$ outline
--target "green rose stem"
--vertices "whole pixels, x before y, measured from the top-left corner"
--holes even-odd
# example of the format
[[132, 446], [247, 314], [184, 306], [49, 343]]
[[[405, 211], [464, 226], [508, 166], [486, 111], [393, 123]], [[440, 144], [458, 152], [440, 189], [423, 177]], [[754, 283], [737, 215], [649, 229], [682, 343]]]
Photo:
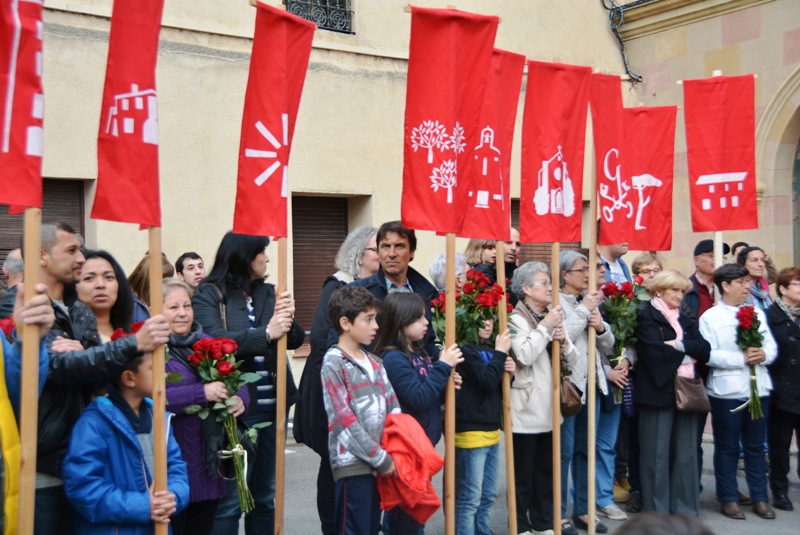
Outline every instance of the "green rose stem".
[[236, 419], [232, 414], [228, 414], [224, 420], [224, 425], [228, 439], [231, 457], [233, 461], [241, 510], [243, 513], [247, 513], [254, 509], [254, 500], [247, 484], [244, 470], [243, 455], [246, 455], [239, 442], [237, 430], [237, 424]]

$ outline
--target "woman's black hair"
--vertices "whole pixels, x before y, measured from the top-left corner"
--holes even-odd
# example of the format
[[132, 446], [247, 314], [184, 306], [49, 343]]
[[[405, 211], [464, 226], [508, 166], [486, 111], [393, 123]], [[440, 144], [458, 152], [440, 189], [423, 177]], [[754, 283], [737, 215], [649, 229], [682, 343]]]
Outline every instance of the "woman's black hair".
[[133, 293], [129, 284], [124, 270], [111, 254], [104, 250], [84, 250], [84, 256], [87, 261], [94, 258], [99, 258], [105, 260], [111, 265], [116, 277], [118, 285], [117, 298], [110, 311], [110, 320], [111, 326], [115, 329], [121, 328], [126, 332], [131, 332], [131, 326], [133, 314], [134, 302]]
[[764, 253], [764, 250], [759, 247], [755, 246], [747, 246], [738, 253], [736, 260], [739, 265], [745, 266], [749, 254], [754, 251], [759, 251]]
[[738, 264], [724, 264], [713, 271], [713, 280], [721, 295], [725, 293], [722, 287], [722, 283], [726, 281], [729, 285], [734, 280], [745, 277], [749, 277], [749, 273], [746, 267], [737, 263]]
[[414, 352], [424, 355], [424, 351], [421, 341], [410, 342], [405, 335], [404, 328], [420, 319], [425, 313], [425, 303], [417, 293], [395, 291], [389, 293], [381, 305], [381, 310], [378, 318], [379, 330], [375, 345], [375, 353], [379, 355], [386, 350], [399, 350], [406, 353]]
[[226, 297], [229, 290], [241, 290], [250, 294], [254, 284], [262, 282], [260, 278], [254, 280], [251, 270], [251, 264], [256, 257], [263, 252], [269, 243], [269, 238], [264, 236], [254, 236], [234, 233], [230, 231], [224, 235], [217, 251], [213, 267], [211, 271], [202, 283], [214, 283]]

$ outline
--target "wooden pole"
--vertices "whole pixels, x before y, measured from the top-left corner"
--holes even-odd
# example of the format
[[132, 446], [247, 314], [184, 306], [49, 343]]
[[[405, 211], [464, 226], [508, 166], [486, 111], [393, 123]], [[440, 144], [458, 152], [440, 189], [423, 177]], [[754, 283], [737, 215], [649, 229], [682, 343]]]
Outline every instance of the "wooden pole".
[[[455, 535], [455, 395], [454, 376], [452, 372], [446, 388], [445, 403], [445, 535]], [[456, 307], [455, 268], [455, 233], [446, 233], [446, 266], [445, 337], [445, 347], [449, 347], [456, 342], [455, 316], [454, 312]]]
[[[286, 419], [287, 415], [286, 400], [287, 365], [286, 357], [287, 347], [287, 337], [285, 333], [278, 341], [277, 347], [276, 402], [276, 449], [275, 472], [276, 483], [275, 506], [275, 520], [274, 531], [275, 535], [282, 535], [284, 531], [285, 446], [286, 440]], [[278, 242], [278, 274], [277, 295], [280, 296], [287, 288], [287, 243], [285, 237], [279, 237]]]
[[[594, 327], [588, 327], [588, 375], [587, 386], [588, 390], [587, 401], [587, 443], [588, 462], [587, 477], [588, 517], [588, 534], [594, 535], [596, 531], [595, 521], [596, 513], [596, 415], [596, 331]], [[589, 240], [589, 291], [595, 291], [597, 286], [596, 282], [597, 276], [596, 264], [597, 260], [597, 208], [596, 175], [593, 171], [590, 179]]]
[[[561, 445], [560, 422], [561, 418], [560, 403], [560, 379], [561, 375], [560, 364], [560, 341], [554, 339], [551, 346], [552, 404], [552, 455], [553, 507], [553, 530], [556, 535], [561, 535], [561, 488], [562, 484], [561, 477]], [[559, 306], [560, 300], [559, 286], [560, 276], [559, 266], [560, 242], [554, 242], [551, 247], [551, 272], [552, 294], [552, 308]]]
[[[715, 268], [720, 267], [723, 263], [724, 250], [723, 249], [723, 238], [722, 231], [715, 231], [713, 237], [713, 244], [714, 262]], [[712, 73], [712, 77], [717, 77], [722, 76], [722, 70], [714, 70]]]
[[[33, 534], [34, 524], [36, 467], [38, 432], [39, 354], [40, 342], [40, 329], [38, 325], [21, 326], [17, 325], [17, 331], [22, 333], [23, 350], [22, 363], [20, 421], [21, 465], [18, 523], [18, 534]], [[36, 295], [36, 286], [39, 280], [39, 262], [41, 247], [41, 208], [26, 208], [24, 214], [24, 301], [28, 301]]]
[[[511, 406], [511, 374], [506, 372], [503, 376], [502, 384], [503, 406], [503, 415], [505, 446], [506, 477], [507, 483], [507, 502], [509, 535], [517, 535], [517, 519], [514, 466], [513, 437]], [[504, 242], [499, 239], [496, 243], [496, 265], [497, 283], [504, 287], [505, 292], [499, 304], [498, 311], [498, 333], [504, 332], [508, 327], [507, 296], [508, 289], [506, 283]]]
[[[166, 403], [165, 380], [165, 348], [163, 344], [152, 351], [153, 371], [153, 423], [154, 449], [154, 491], [167, 490], [167, 482], [166, 441], [162, 438], [166, 436]], [[150, 292], [150, 312], [152, 317], [161, 314], [163, 309], [162, 280], [163, 276], [162, 265], [161, 227], [149, 227], [149, 248], [150, 262], [149, 266]], [[169, 524], [155, 523], [155, 535], [167, 535], [169, 531]]]

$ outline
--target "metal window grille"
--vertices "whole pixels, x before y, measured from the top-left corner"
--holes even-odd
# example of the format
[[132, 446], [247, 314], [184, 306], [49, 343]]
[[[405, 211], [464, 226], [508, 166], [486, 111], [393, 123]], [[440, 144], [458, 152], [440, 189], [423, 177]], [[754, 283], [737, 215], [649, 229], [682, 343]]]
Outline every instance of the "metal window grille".
[[352, 19], [351, 0], [284, 0], [287, 10], [291, 13], [307, 20], [314, 22], [318, 28], [344, 33], [354, 33], [352, 29]]

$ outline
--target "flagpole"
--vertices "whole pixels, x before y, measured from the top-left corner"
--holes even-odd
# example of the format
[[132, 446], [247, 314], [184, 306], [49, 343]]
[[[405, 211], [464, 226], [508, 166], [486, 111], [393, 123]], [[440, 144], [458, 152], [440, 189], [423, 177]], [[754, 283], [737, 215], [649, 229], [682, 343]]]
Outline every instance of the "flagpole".
[[[587, 400], [587, 448], [588, 458], [587, 481], [588, 515], [588, 531], [589, 535], [595, 535], [596, 531], [595, 519], [596, 515], [596, 420], [595, 416], [596, 398], [596, 329], [591, 325], [588, 330], [588, 362], [587, 387], [588, 391]], [[596, 267], [597, 257], [597, 208], [596, 173], [592, 172], [590, 176], [589, 239], [589, 291], [596, 291], [597, 273]]]
[[[503, 420], [504, 426], [507, 491], [508, 524], [510, 535], [517, 535], [516, 502], [514, 464], [513, 437], [511, 406], [511, 373], [504, 372], [502, 383], [503, 407]], [[502, 334], [508, 327], [508, 316], [507, 305], [508, 290], [506, 282], [505, 263], [505, 254], [500, 254], [504, 249], [504, 241], [498, 240], [496, 244], [496, 268], [497, 282], [505, 289], [498, 308], [498, 332]]]
[[[723, 263], [724, 250], [723, 247], [723, 238], [722, 231], [715, 231], [713, 235], [713, 246], [714, 262], [715, 268], [720, 267]], [[712, 73], [712, 77], [717, 77], [722, 76], [722, 70], [714, 70]]]
[[[455, 535], [455, 401], [454, 366], [447, 384], [445, 399], [445, 535]], [[446, 233], [446, 265], [445, 338], [445, 349], [456, 343], [455, 313], [456, 301], [455, 272], [455, 233]]]
[[[167, 466], [166, 455], [167, 441], [162, 438], [166, 436], [165, 350], [165, 345], [159, 345], [152, 353], [153, 375], [153, 407], [154, 465], [154, 491], [162, 491], [167, 490]], [[162, 278], [163, 278], [161, 228], [152, 226], [148, 229], [150, 262], [149, 266], [150, 296], [150, 311], [152, 317], [161, 314], [163, 309]], [[169, 530], [169, 524], [155, 523], [155, 535], [167, 535]]]
[[[274, 531], [275, 535], [282, 535], [284, 531], [284, 498], [285, 476], [285, 457], [287, 404], [286, 395], [287, 369], [286, 355], [287, 349], [287, 333], [278, 339], [277, 347], [276, 400], [276, 442], [275, 477], [276, 481], [275, 508], [275, 520]], [[287, 288], [287, 248], [286, 237], [277, 238], [278, 246], [278, 272], [277, 295], [280, 296]]]
[[[34, 524], [36, 467], [38, 432], [39, 353], [40, 345], [40, 325], [17, 326], [18, 333], [22, 333], [22, 366], [20, 420], [21, 467], [19, 493], [18, 534], [33, 534]], [[36, 286], [39, 280], [39, 259], [41, 246], [41, 208], [26, 207], [24, 213], [24, 258], [29, 260], [24, 265], [24, 301], [27, 302], [36, 295]]]
[[[560, 404], [560, 386], [561, 380], [560, 357], [560, 341], [554, 339], [551, 346], [552, 430], [552, 449], [553, 513], [553, 530], [556, 535], [561, 535], [561, 489], [562, 485], [561, 476], [561, 445], [560, 422], [561, 417]], [[552, 308], [558, 307], [560, 303], [559, 283], [560, 279], [559, 267], [560, 243], [555, 241], [551, 247], [551, 272], [552, 294]]]

